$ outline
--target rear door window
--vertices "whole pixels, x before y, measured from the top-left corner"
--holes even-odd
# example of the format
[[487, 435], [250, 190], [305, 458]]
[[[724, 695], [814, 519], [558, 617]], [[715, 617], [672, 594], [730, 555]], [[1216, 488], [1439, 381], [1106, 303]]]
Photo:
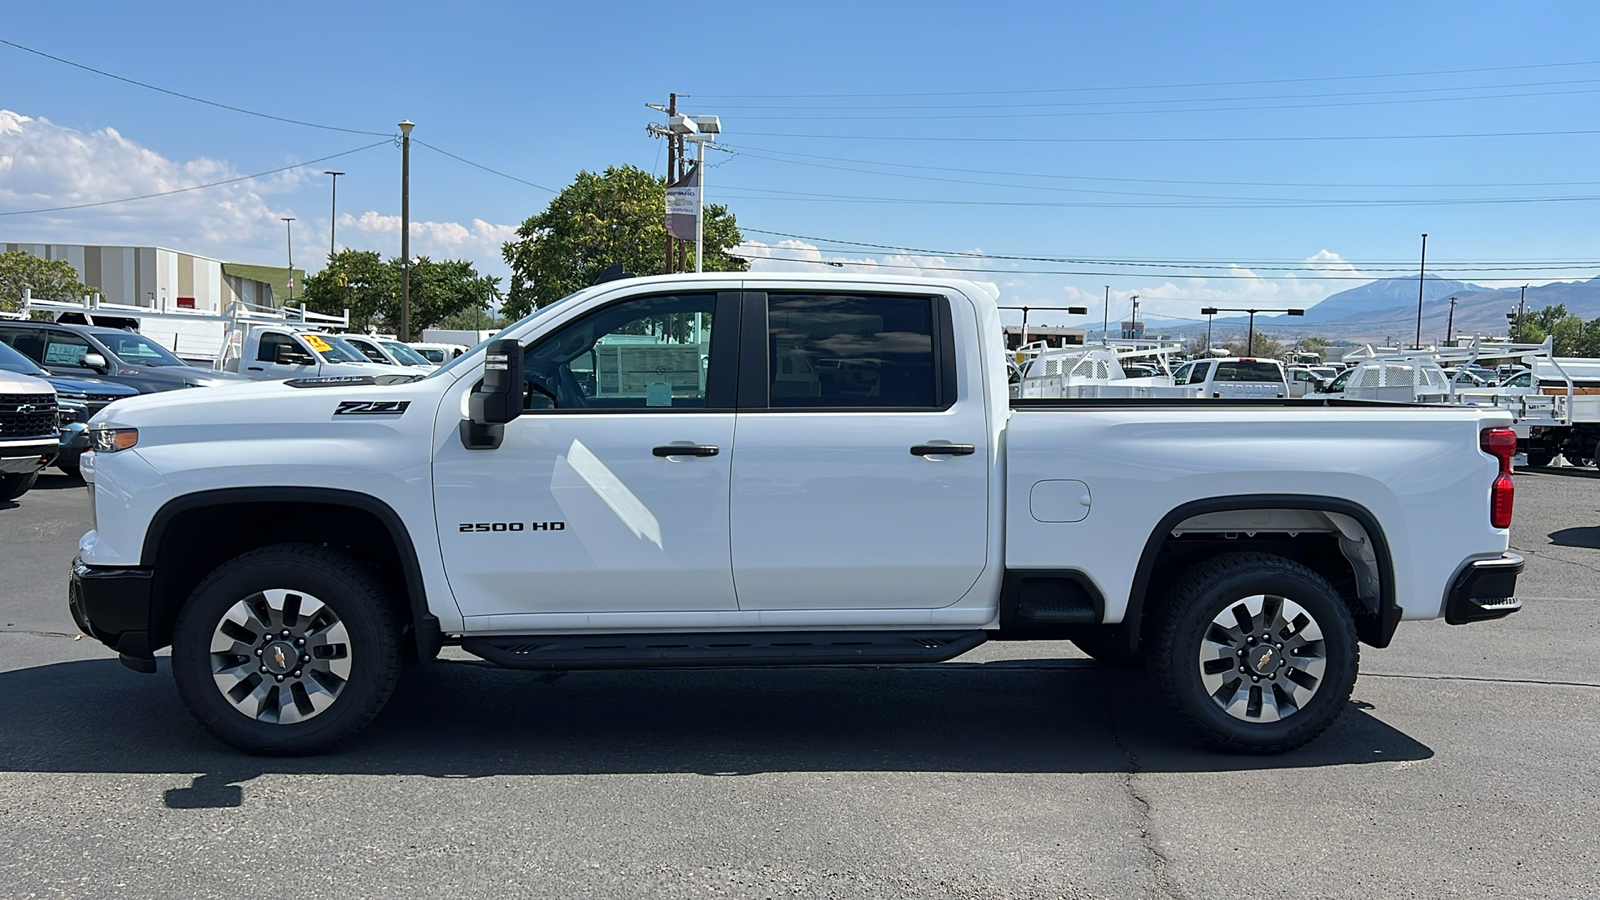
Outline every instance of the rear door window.
[[773, 408], [846, 409], [940, 409], [939, 367], [936, 363], [935, 299], [931, 297], [882, 297], [866, 295], [774, 294], [768, 296], [768, 351], [769, 405]]

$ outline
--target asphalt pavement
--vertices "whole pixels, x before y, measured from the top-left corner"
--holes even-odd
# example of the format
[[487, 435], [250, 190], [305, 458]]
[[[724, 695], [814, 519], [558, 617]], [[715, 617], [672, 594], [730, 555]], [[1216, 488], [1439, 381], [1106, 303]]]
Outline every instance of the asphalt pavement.
[[64, 605], [65, 570], [90, 519], [84, 487], [54, 474], [14, 504], [0, 504], [0, 897], [488, 897], [1189, 898], [1594, 897], [1600, 864], [1600, 573], [1600, 472], [1560, 468], [1518, 473], [1514, 544], [1530, 561], [1520, 587], [1528, 608], [1507, 620], [1464, 627], [1407, 622], [1388, 650], [1365, 649], [1352, 705], [1328, 734], [1300, 752], [1263, 759], [1214, 754], [1178, 731], [1141, 679], [1097, 666], [1064, 644], [991, 644], [952, 662], [930, 666], [584, 672], [557, 676], [492, 669], [459, 656], [410, 671], [387, 709], [358, 741], [335, 755], [290, 761], [242, 757], [208, 738], [181, 708], [164, 659], [156, 677], [128, 672], [98, 643], [78, 636]]

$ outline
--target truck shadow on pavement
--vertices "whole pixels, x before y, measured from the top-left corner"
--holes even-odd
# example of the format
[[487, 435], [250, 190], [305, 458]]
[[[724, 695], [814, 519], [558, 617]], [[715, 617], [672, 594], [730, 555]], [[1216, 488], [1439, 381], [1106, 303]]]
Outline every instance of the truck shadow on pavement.
[[1303, 750], [1271, 758], [1227, 755], [1202, 747], [1180, 729], [1143, 680], [1082, 660], [1032, 660], [905, 667], [732, 668], [545, 674], [502, 670], [470, 663], [442, 662], [409, 671], [386, 709], [361, 737], [332, 755], [268, 760], [238, 754], [207, 736], [182, 709], [164, 657], [157, 677], [135, 675], [111, 660], [68, 662], [0, 673], [0, 772], [202, 773], [191, 786], [166, 792], [171, 808], [235, 806], [244, 802], [240, 784], [264, 773], [405, 774], [450, 778], [520, 775], [687, 773], [729, 777], [776, 771], [850, 771], [1032, 773], [1200, 772], [1295, 768], [1428, 759], [1433, 751], [1352, 704], [1331, 731]]
[[1600, 526], [1580, 526], [1557, 530], [1548, 535], [1550, 542], [1555, 546], [1590, 549], [1600, 549]]

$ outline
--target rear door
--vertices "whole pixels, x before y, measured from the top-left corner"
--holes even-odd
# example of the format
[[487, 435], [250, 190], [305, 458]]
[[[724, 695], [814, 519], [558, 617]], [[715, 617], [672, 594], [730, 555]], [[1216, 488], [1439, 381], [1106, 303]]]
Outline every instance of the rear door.
[[982, 385], [958, 385], [957, 374], [979, 368], [958, 366], [957, 349], [976, 357], [965, 336], [978, 333], [971, 303], [943, 296], [800, 291], [744, 294], [738, 409], [729, 521], [734, 579], [741, 610], [941, 608], [957, 602], [978, 579], [987, 562], [989, 444]]

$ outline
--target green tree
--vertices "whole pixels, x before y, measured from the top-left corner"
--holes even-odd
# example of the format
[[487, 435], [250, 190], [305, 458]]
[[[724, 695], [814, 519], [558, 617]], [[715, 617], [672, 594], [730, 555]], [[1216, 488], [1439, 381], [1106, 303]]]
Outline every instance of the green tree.
[[76, 270], [67, 262], [60, 260], [46, 260], [21, 251], [0, 252], [0, 311], [14, 312], [20, 309], [25, 290], [31, 291], [33, 298], [44, 300], [79, 300], [84, 294], [96, 292], [79, 281]]
[[[603, 270], [618, 263], [639, 276], [666, 273], [665, 181], [633, 166], [609, 167], [601, 174], [583, 171], [540, 213], [527, 219], [517, 230], [518, 239], [504, 244], [503, 257], [513, 272], [504, 311], [508, 318], [519, 317], [592, 283]], [[727, 252], [742, 241], [734, 216], [722, 205], [708, 205], [705, 212], [703, 268], [707, 271], [744, 271], [746, 261]]]
[[1578, 356], [1591, 355], [1598, 350], [1591, 342], [1600, 337], [1600, 327], [1593, 322], [1585, 323], [1579, 316], [1568, 313], [1563, 303], [1526, 312], [1521, 323], [1513, 323], [1511, 330], [1512, 341], [1528, 343], [1541, 343], [1548, 337], [1553, 337], [1553, 348], [1556, 356]]
[[[392, 258], [384, 262], [377, 252], [345, 250], [330, 257], [328, 266], [306, 280], [304, 302], [313, 311], [335, 314], [350, 310], [352, 327], [398, 332], [401, 301], [401, 260]], [[482, 316], [500, 300], [499, 277], [480, 275], [467, 260], [434, 261], [424, 256], [413, 260], [410, 281], [410, 326], [413, 333], [465, 315]]]
[[1225, 341], [1222, 345], [1231, 355], [1244, 357], [1249, 356], [1266, 359], [1273, 359], [1281, 357], [1284, 351], [1280, 342], [1258, 332], [1254, 335], [1253, 350], [1247, 348], [1247, 341], [1245, 335]]
[[1295, 345], [1295, 351], [1299, 353], [1314, 353], [1326, 360], [1330, 344], [1327, 339], [1312, 336], [1300, 338]]

